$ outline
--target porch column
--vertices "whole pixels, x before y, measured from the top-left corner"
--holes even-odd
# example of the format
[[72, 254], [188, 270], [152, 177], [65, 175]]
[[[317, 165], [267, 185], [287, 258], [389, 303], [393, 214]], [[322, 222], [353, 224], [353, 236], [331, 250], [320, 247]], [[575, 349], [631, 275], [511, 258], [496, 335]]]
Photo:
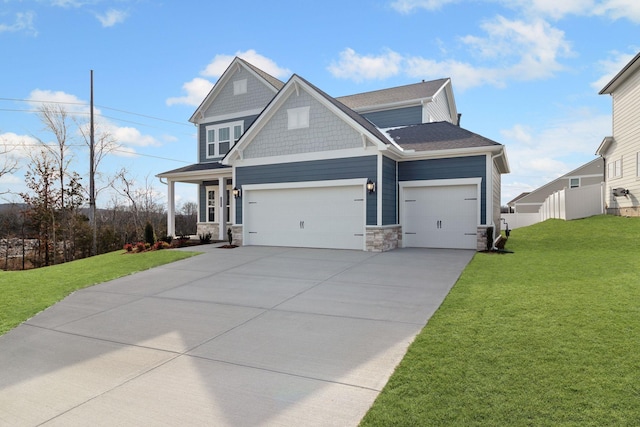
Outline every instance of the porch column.
[[167, 236], [175, 236], [175, 185], [174, 181], [167, 179]]
[[227, 220], [226, 209], [226, 177], [222, 177], [218, 179], [219, 186], [218, 190], [219, 198], [219, 213], [218, 217], [219, 227], [219, 233], [218, 240], [226, 240], [226, 224]]

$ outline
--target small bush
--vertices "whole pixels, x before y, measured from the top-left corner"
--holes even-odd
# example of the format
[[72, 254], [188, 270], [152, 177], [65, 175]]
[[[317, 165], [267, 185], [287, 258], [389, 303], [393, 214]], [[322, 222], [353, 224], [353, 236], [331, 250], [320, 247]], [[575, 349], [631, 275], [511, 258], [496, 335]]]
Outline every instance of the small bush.
[[164, 236], [159, 239], [164, 242], [165, 242], [170, 245], [171, 244], [173, 240], [173, 236]]
[[211, 243], [212, 235], [212, 234], [213, 233], [209, 232], [205, 234], [199, 234], [200, 243], [203, 244], [207, 244]]
[[132, 252], [133, 250], [133, 245], [129, 243], [128, 243], [124, 245], [123, 249], [127, 252]]
[[147, 244], [152, 245], [155, 243], [155, 235], [152, 224], [149, 222], [147, 222], [144, 231], [145, 241]]
[[155, 250], [159, 250], [169, 248], [171, 247], [171, 245], [165, 241], [162, 240], [158, 240], [153, 246]]
[[135, 246], [136, 248], [136, 252], [144, 252], [146, 248], [146, 246], [144, 242], [137, 242]]

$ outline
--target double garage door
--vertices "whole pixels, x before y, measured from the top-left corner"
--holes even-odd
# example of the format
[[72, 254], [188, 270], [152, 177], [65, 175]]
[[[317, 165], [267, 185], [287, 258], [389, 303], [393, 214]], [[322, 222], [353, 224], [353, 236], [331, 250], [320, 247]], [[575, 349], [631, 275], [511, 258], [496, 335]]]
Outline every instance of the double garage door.
[[244, 232], [245, 244], [296, 247], [351, 249], [363, 250], [365, 240], [365, 191], [363, 185], [350, 185], [346, 186], [330, 186], [295, 188], [257, 189], [243, 192]]
[[448, 186], [405, 187], [402, 192], [401, 208], [403, 236], [403, 246], [408, 247], [475, 249], [477, 244], [478, 204], [478, 185], [446, 185]]

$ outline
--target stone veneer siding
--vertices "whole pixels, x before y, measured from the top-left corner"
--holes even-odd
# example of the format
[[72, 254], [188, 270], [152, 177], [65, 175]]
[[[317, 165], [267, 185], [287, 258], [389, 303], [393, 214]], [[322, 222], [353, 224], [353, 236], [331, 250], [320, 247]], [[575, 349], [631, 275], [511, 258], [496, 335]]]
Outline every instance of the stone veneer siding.
[[397, 225], [392, 226], [380, 227], [367, 227], [366, 232], [366, 251], [373, 252], [383, 252], [392, 250], [401, 247], [401, 226]]
[[640, 217], [640, 207], [635, 206], [633, 207], [608, 208], [607, 207], [606, 213], [610, 215], [630, 217]]
[[[477, 242], [476, 251], [485, 251], [492, 248], [493, 242], [489, 242], [488, 228], [492, 228], [492, 226], [482, 225], [477, 227]], [[495, 233], [495, 230], [492, 232]]]

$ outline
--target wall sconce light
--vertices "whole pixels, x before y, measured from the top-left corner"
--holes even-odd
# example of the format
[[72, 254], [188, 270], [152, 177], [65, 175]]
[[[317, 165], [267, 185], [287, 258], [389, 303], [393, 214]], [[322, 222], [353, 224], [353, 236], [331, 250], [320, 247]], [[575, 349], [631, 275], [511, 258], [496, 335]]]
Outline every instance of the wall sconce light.
[[373, 193], [375, 192], [376, 184], [372, 181], [369, 179], [366, 184], [366, 186], [368, 193]]
[[241, 197], [241, 189], [234, 187], [232, 191], [233, 197], [236, 199], [240, 197]]

